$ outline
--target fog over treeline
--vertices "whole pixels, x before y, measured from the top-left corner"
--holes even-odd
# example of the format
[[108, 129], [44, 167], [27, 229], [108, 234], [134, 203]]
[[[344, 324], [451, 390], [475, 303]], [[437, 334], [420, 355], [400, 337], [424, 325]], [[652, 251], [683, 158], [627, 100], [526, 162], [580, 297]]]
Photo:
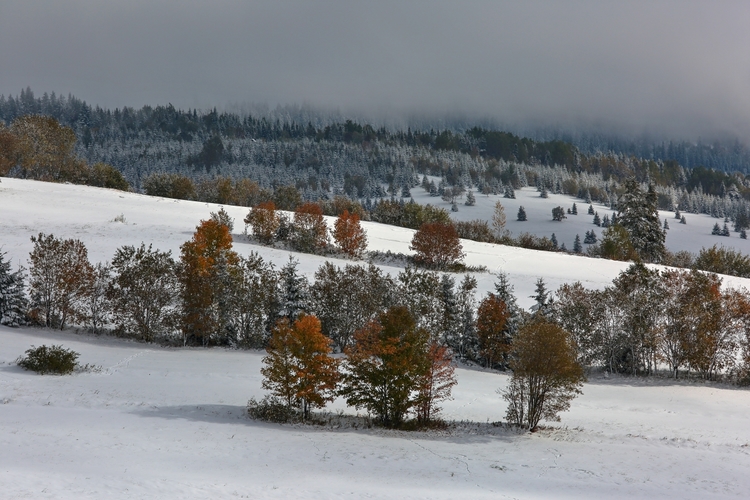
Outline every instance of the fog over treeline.
[[507, 129], [526, 135], [604, 132], [617, 136], [709, 141], [730, 138], [746, 142], [750, 134], [750, 35], [745, 25], [750, 16], [750, 4], [743, 2], [710, 3], [693, 1], [603, 3], [590, 1], [505, 3], [488, 1], [446, 3], [422, 2], [381, 2], [364, 4], [336, 1], [243, 2], [236, 0], [186, 4], [175, 0], [116, 2], [78, 0], [62, 3], [7, 0], [0, 7], [0, 93], [7, 95], [24, 88], [75, 95], [94, 105], [115, 108], [174, 104], [177, 108], [224, 109], [232, 103], [261, 103], [270, 109], [294, 103], [397, 126], [461, 121]]

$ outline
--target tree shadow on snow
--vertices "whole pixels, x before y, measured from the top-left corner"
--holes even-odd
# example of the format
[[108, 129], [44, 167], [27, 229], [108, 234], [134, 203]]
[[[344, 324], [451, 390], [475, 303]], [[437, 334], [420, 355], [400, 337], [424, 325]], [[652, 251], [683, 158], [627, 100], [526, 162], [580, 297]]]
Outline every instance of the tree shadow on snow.
[[475, 422], [449, 422], [446, 429], [436, 430], [399, 430], [372, 426], [365, 417], [327, 413], [316, 414], [317, 423], [289, 423], [281, 424], [248, 418], [246, 407], [220, 404], [206, 404], [204, 405], [187, 405], [152, 407], [135, 410], [130, 413], [147, 418], [160, 418], [170, 420], [182, 420], [218, 424], [245, 425], [298, 433], [303, 432], [322, 432], [342, 434], [355, 434], [386, 438], [399, 438], [423, 441], [434, 441], [477, 444], [500, 441], [510, 443], [522, 438], [528, 437], [529, 433], [491, 423]]

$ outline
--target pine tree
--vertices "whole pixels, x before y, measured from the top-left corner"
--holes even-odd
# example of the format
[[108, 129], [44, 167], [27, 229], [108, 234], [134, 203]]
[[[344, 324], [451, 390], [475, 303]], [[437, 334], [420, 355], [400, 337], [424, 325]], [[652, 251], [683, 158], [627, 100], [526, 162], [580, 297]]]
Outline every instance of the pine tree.
[[449, 274], [443, 274], [440, 279], [441, 293], [442, 316], [441, 327], [442, 325], [440, 342], [446, 345], [455, 345], [459, 342], [455, 340], [461, 336], [461, 323], [459, 313], [458, 304], [455, 292], [455, 281]]
[[546, 186], [543, 184], [542, 183], [540, 190], [540, 197], [543, 198], [548, 198], [548, 192]]
[[582, 246], [580, 237], [577, 233], [574, 242], [573, 251], [576, 253], [581, 253], [582, 251]]
[[309, 308], [309, 287], [307, 279], [303, 276], [299, 275], [297, 269], [299, 262], [290, 255], [288, 263], [280, 269], [279, 284], [281, 288], [281, 310], [280, 314], [291, 322], [296, 320], [300, 314], [306, 312]]
[[577, 206], [575, 202], [574, 202], [572, 206], [572, 207], [571, 213], [574, 215], [578, 215]]
[[584, 240], [584, 244], [594, 244], [597, 242], [597, 238], [596, 234], [592, 229], [591, 231], [587, 231]]
[[469, 190], [466, 196], [465, 205], [468, 206], [474, 206], [476, 202], [476, 199], [474, 194], [472, 190]]
[[721, 231], [721, 236], [724, 236], [729, 237], [730, 235], [730, 231], [728, 226], [726, 222], [725, 222]]
[[505, 186], [503, 198], [504, 197], [505, 198], [511, 199], [515, 199], [516, 197], [514, 189], [512, 185], [513, 184], [508, 184]]
[[551, 236], [551, 241], [553, 245], [553, 247], [556, 251], [558, 248], [558, 241], [554, 232]]
[[517, 220], [520, 221], [527, 221], [527, 215], [524, 207], [520, 205], [517, 215]]
[[721, 235], [721, 229], [718, 223], [715, 223], [712, 229], [712, 235]]
[[677, 207], [675, 210], [675, 219], [679, 220], [681, 219], [681, 215], [679, 210]]
[[684, 215], [683, 215], [680, 220], [680, 224], [686, 224], [686, 219]]
[[551, 304], [547, 288], [543, 278], [538, 278], [535, 287], [535, 294], [530, 297], [534, 299], [535, 303], [532, 307], [532, 312], [539, 314], [545, 315], [549, 312], [549, 308]]
[[[600, 218], [598, 212], [595, 212], [593, 220], [593, 224], [594, 224], [597, 226], [602, 226], [602, 223]], [[605, 218], [607, 217], [605, 214]]]
[[605, 214], [603, 219], [602, 220], [601, 227], [606, 228], [610, 227], [610, 219], [608, 215], [606, 214]]
[[617, 216], [619, 224], [627, 230], [634, 248], [640, 257], [646, 261], [658, 263], [662, 261], [666, 252], [665, 243], [665, 236], [661, 226], [657, 208], [657, 196], [653, 185], [649, 185], [648, 192], [644, 195], [634, 178], [626, 182], [625, 191], [618, 204], [619, 212]]
[[19, 268], [16, 272], [11, 272], [11, 264], [9, 260], [5, 260], [5, 253], [0, 251], [0, 325], [15, 327], [25, 324], [27, 301], [25, 294], [25, 283], [24, 268]]
[[588, 215], [595, 215], [595, 211], [592, 204], [590, 204], [588, 210]]
[[664, 219], [663, 230], [665, 231], [669, 230], [669, 225], [667, 220], [666, 218]]

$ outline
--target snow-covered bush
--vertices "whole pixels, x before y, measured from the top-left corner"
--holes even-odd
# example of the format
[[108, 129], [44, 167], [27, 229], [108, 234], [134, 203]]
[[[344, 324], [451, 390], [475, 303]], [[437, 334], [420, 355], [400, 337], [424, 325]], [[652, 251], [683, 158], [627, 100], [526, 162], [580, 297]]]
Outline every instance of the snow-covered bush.
[[62, 347], [61, 345], [47, 347], [46, 344], [38, 347], [33, 346], [25, 352], [25, 356], [19, 358], [17, 362], [18, 365], [28, 370], [34, 371], [40, 374], [45, 374], [49, 373], [63, 375], [71, 373], [76, 369], [79, 353]]

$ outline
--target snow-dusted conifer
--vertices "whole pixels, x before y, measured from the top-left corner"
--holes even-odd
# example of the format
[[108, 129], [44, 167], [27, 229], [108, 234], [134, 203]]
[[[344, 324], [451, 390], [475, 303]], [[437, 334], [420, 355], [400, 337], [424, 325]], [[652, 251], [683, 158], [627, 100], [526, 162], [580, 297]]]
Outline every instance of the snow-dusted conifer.
[[0, 324], [14, 327], [25, 324], [27, 301], [25, 294], [25, 280], [24, 269], [20, 268], [14, 272], [11, 271], [11, 265], [9, 260], [5, 260], [5, 253], [0, 251]]

